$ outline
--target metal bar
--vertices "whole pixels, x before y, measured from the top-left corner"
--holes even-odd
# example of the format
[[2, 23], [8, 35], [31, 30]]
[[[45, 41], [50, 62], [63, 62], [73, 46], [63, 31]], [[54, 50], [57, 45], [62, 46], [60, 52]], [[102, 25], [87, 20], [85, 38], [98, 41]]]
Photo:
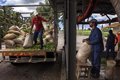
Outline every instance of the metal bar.
[[5, 6], [0, 6], [0, 8], [3, 7], [30, 7], [43, 6], [52, 6], [50, 5], [3, 5]]
[[106, 14], [106, 18], [107, 17], [109, 21], [109, 25], [111, 25], [111, 21], [110, 17]]

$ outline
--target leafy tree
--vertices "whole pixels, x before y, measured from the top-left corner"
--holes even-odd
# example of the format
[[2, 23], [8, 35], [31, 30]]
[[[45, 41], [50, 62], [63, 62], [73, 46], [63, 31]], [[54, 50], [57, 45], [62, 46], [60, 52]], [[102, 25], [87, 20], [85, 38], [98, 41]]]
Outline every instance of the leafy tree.
[[[49, 6], [41, 6], [37, 7], [36, 11], [46, 18], [47, 19], [51, 18], [52, 16], [53, 18], [53, 9]], [[41, 5], [50, 5], [48, 0], [45, 0], [45, 3], [38, 3]]]

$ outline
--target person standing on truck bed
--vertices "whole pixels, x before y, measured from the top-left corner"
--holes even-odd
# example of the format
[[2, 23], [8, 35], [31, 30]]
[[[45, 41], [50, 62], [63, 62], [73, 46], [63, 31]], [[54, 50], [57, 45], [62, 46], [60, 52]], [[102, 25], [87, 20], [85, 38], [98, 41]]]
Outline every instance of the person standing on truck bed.
[[37, 39], [39, 35], [40, 38], [40, 46], [41, 44], [40, 49], [43, 49], [43, 34], [44, 28], [42, 22], [42, 21], [47, 22], [49, 22], [41, 16], [40, 13], [34, 12], [34, 16], [35, 15], [32, 19], [32, 27], [30, 32], [32, 32], [33, 26], [35, 26], [35, 29], [33, 37], [34, 45], [38, 44], [37, 43]]

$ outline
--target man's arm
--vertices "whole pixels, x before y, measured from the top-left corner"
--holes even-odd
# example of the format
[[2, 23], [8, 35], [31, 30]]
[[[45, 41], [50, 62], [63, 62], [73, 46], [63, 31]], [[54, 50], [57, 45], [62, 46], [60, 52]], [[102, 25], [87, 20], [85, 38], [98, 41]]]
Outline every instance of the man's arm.
[[42, 17], [40, 17], [42, 21], [47, 22], [49, 21], [47, 20]]

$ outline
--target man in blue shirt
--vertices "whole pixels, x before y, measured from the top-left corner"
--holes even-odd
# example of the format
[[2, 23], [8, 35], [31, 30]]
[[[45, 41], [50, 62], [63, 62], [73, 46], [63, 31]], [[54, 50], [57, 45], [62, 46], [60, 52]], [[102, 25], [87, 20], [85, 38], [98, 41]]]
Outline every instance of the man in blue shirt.
[[88, 39], [89, 42], [87, 43], [91, 45], [91, 49], [92, 53], [91, 57], [92, 67], [91, 72], [91, 76], [95, 78], [99, 78], [100, 74], [100, 70], [101, 60], [101, 52], [102, 52], [104, 48], [103, 44], [102, 33], [98, 27], [97, 29], [97, 20], [96, 19], [92, 19], [89, 24], [92, 29]]

